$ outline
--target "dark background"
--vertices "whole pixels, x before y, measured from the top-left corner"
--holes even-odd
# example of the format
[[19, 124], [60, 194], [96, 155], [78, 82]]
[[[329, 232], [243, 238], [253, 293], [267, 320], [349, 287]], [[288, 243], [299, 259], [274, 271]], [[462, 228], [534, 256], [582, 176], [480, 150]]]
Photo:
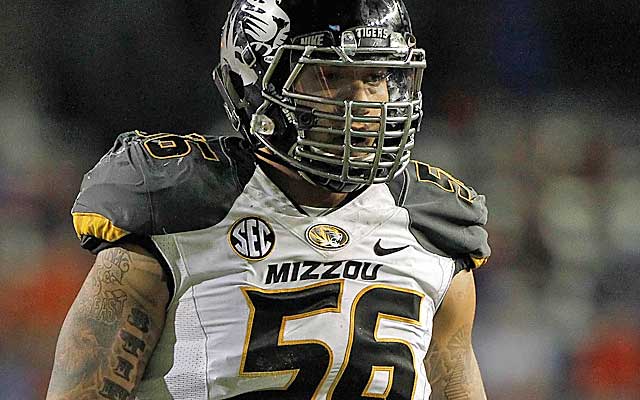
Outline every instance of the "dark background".
[[[488, 227], [494, 254], [488, 265], [477, 272], [478, 300], [475, 346], [490, 399], [640, 399], [640, 291], [640, 195], [640, 55], [640, 4], [636, 1], [579, 1], [527, 0], [430, 2], [406, 0], [420, 45], [427, 50], [429, 64], [423, 87], [427, 112], [415, 157], [437, 164], [487, 195], [491, 214]], [[43, 398], [51, 368], [56, 335], [66, 311], [93, 260], [77, 246], [69, 212], [84, 172], [107, 150], [118, 133], [134, 129], [184, 133], [230, 133], [210, 72], [218, 60], [219, 32], [231, 1], [88, 1], [45, 2], [30, 0], [2, 4], [0, 27], [0, 283], [4, 293], [0, 298], [0, 399]]]

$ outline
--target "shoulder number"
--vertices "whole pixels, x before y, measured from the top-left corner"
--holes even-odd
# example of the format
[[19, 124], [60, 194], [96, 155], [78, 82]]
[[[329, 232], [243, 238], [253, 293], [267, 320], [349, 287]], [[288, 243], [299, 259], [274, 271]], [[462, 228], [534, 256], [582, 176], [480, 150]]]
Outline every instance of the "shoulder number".
[[457, 196], [466, 201], [472, 204], [475, 199], [475, 193], [461, 181], [442, 169], [430, 165], [416, 160], [411, 160], [415, 165], [417, 178], [418, 182], [424, 182], [433, 184], [445, 191], [458, 194]]
[[202, 135], [194, 133], [186, 135], [182, 135], [167, 133], [149, 134], [138, 131], [134, 132], [139, 136], [145, 138], [143, 145], [147, 152], [153, 157], [159, 159], [167, 159], [183, 157], [191, 153], [194, 145], [199, 151], [204, 159], [212, 161], [219, 161], [218, 157]]

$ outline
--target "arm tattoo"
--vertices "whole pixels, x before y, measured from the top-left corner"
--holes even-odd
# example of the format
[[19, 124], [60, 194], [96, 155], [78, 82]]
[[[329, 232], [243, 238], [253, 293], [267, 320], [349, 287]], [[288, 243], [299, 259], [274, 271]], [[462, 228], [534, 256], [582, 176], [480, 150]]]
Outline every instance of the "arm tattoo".
[[103, 258], [102, 268], [98, 270], [97, 278], [100, 285], [103, 284], [114, 283], [122, 284], [123, 276], [129, 271], [131, 262], [130, 255], [125, 251], [113, 251], [111, 252], [106, 252]]
[[[136, 268], [129, 252], [117, 247], [100, 252], [95, 264], [63, 324], [56, 350], [55, 361], [47, 399], [93, 399], [124, 400], [132, 399], [132, 392], [141, 378], [142, 372], [159, 336], [164, 320], [164, 303], [159, 307], [160, 303], [149, 288], [157, 289], [152, 284], [138, 291], [136, 280]], [[156, 282], [162, 282], [159, 275]], [[136, 260], [138, 264], [145, 262]]]
[[432, 399], [457, 400], [472, 400], [485, 398], [482, 381], [470, 343], [470, 326], [464, 326], [455, 333], [447, 342], [444, 347], [434, 341], [430, 347], [425, 361], [428, 377], [433, 390]]
[[449, 355], [451, 358], [449, 377], [445, 387], [445, 395], [447, 399], [455, 400], [470, 399], [469, 394], [470, 390], [471, 380], [469, 375], [471, 371], [471, 353], [464, 342], [464, 331], [460, 330], [453, 336], [448, 345]]
[[91, 276], [89, 284], [94, 295], [90, 296], [79, 297], [79, 312], [87, 316], [92, 316], [95, 321], [103, 322], [108, 325], [112, 325], [116, 323], [122, 315], [124, 305], [127, 299], [126, 293], [117, 287], [122, 285], [122, 281], [125, 275], [129, 270], [131, 262], [129, 254], [124, 251], [106, 251], [97, 264], [95, 274]]

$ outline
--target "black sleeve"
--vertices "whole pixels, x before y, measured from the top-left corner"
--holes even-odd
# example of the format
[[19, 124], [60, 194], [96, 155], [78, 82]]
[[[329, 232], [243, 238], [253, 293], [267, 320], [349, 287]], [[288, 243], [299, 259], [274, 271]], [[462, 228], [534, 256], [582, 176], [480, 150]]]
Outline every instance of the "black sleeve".
[[411, 232], [424, 248], [434, 253], [456, 259], [456, 271], [480, 267], [486, 262], [491, 252], [488, 242], [488, 235], [485, 226], [488, 214], [485, 196], [479, 194], [456, 178], [441, 169], [419, 161], [413, 160], [403, 175], [390, 183], [389, 187], [398, 205], [406, 209], [409, 215]]
[[114, 242], [130, 234], [145, 236], [158, 235], [202, 229], [216, 224], [224, 217], [252, 175], [255, 168], [253, 157], [247, 155], [239, 138], [219, 137], [205, 137], [200, 135], [148, 134], [136, 131], [120, 135], [112, 148], [83, 179], [82, 185], [72, 210], [74, 225], [78, 237], [86, 235], [110, 242]]

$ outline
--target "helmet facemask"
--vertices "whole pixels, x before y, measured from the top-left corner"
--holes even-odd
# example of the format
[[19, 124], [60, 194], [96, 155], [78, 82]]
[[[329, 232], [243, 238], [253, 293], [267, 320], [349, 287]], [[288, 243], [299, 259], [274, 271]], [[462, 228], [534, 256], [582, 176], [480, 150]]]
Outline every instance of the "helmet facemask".
[[[342, 33], [340, 46], [323, 47], [308, 45], [282, 45], [275, 53], [262, 81], [262, 95], [265, 100], [253, 115], [250, 130], [260, 142], [309, 180], [330, 190], [348, 192], [361, 186], [390, 181], [407, 166], [414, 143], [414, 135], [419, 129], [422, 116], [422, 104], [420, 90], [425, 59], [423, 50], [415, 48], [415, 38], [411, 35], [392, 32], [384, 28], [356, 28]], [[275, 144], [280, 142], [274, 136], [274, 123], [268, 115], [273, 115], [273, 107], [279, 108], [290, 125], [287, 131], [295, 133], [295, 140], [285, 148]], [[365, 31], [372, 33], [378, 37], [366, 37]]]

